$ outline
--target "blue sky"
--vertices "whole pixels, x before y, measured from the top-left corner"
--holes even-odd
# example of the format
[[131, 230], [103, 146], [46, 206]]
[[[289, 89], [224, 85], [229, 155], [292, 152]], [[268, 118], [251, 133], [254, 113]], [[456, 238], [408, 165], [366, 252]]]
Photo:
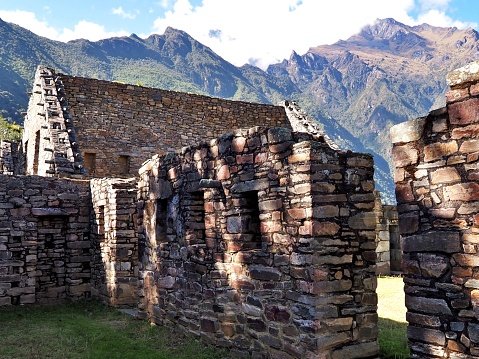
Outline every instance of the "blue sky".
[[183, 30], [238, 67], [248, 62], [264, 68], [269, 64], [288, 58], [293, 50], [303, 55], [310, 47], [335, 42], [355, 34], [364, 26], [372, 23], [378, 18], [390, 17], [409, 25], [427, 23], [437, 26], [455, 26], [459, 28], [472, 27], [479, 30], [479, 0], [243, 0], [159, 0], [155, 1], [137, 0], [84, 0], [78, 1], [20, 0], [0, 0], [0, 19], [20, 25], [39, 35], [61, 41], [83, 38], [93, 41], [114, 36], [127, 36], [134, 33], [143, 38], [153, 33], [162, 34], [167, 26]]

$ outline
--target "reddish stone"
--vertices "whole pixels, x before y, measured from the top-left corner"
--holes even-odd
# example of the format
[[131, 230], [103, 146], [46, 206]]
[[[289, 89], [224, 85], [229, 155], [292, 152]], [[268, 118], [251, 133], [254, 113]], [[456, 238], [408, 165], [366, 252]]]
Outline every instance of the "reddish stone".
[[409, 213], [399, 214], [399, 231], [401, 235], [415, 233], [419, 228], [419, 213], [417, 212], [413, 212]]
[[292, 208], [287, 211], [289, 216], [296, 220], [301, 219], [305, 219], [306, 217], [306, 209], [302, 208]]
[[232, 142], [231, 149], [235, 152], [239, 153], [243, 152], [245, 144], [246, 144], [246, 138], [242, 137], [235, 137]]
[[474, 182], [469, 182], [467, 183], [462, 183], [445, 187], [443, 189], [444, 194], [444, 198], [449, 201], [470, 201], [479, 199], [479, 184]]
[[472, 98], [462, 102], [458, 102], [448, 105], [449, 120], [451, 124], [455, 124], [462, 125], [468, 124], [479, 121], [479, 111], [477, 110], [479, 107], [479, 98]]
[[408, 143], [409, 144], [398, 146], [393, 147], [392, 152], [392, 158], [394, 163], [396, 167], [404, 167], [412, 164], [416, 164], [418, 161], [418, 151], [413, 145]]
[[253, 162], [253, 154], [247, 154], [243, 155], [238, 155], [236, 156], [236, 160], [238, 164], [252, 164]]
[[230, 178], [230, 173], [228, 165], [223, 165], [218, 169], [216, 178], [219, 180], [225, 180]]
[[337, 234], [340, 228], [341, 227], [337, 224], [333, 222], [321, 222], [313, 221], [313, 227], [312, 225], [313, 235], [320, 236], [331, 236]]
[[474, 83], [473, 85], [472, 83], [469, 89], [470, 95], [473, 96], [479, 95], [479, 83]]
[[412, 202], [414, 199], [414, 193], [413, 195], [412, 187], [410, 182], [409, 182], [405, 184], [401, 184], [397, 183], [395, 189], [396, 197], [398, 205], [399, 204]]
[[459, 152], [460, 153], [472, 153], [477, 152], [477, 151], [479, 147], [479, 139], [473, 139], [465, 141], [464, 141], [460, 147]]
[[456, 141], [452, 141], [445, 143], [435, 143], [428, 145], [424, 147], [424, 161], [427, 162], [434, 161], [443, 158], [444, 156], [448, 156], [454, 154], [458, 151], [458, 146]]
[[267, 153], [263, 152], [258, 154], [257, 154], [254, 160], [254, 163], [263, 163], [267, 161]]
[[284, 307], [280, 307], [275, 305], [270, 305], [272, 306], [267, 306], [265, 309], [265, 315], [268, 320], [279, 322], [288, 322], [291, 316], [291, 314]]
[[479, 136], [479, 125], [477, 124], [467, 126], [454, 128], [452, 131], [451, 138], [454, 139], [461, 139], [465, 137], [475, 137]]
[[467, 88], [460, 88], [458, 89], [453, 89], [447, 92], [446, 95], [446, 102], [449, 103], [462, 100], [468, 98], [469, 96], [469, 92]]

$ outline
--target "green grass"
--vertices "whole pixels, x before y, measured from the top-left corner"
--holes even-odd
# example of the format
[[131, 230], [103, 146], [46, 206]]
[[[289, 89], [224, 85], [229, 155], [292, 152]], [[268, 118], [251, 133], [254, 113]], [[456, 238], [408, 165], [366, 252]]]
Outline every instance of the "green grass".
[[8, 307], [0, 308], [0, 359], [41, 358], [66, 358], [70, 359], [79, 358], [151, 358], [168, 359], [172, 358], [197, 359], [217, 359], [225, 357], [225, 353], [212, 347], [208, 347], [193, 339], [187, 339], [165, 328], [158, 326], [152, 326], [146, 321], [141, 321], [95, 302], [83, 302], [54, 306], [42, 306]]
[[388, 359], [398, 359], [409, 358], [409, 352], [406, 333], [407, 326], [406, 317], [406, 310], [404, 297], [403, 282], [402, 277], [380, 277], [378, 280], [378, 286], [377, 290], [378, 298], [378, 312], [379, 320], [378, 324], [379, 334], [379, 341], [381, 358]]
[[[206, 346], [193, 339], [187, 339], [164, 327], [151, 325], [146, 321], [141, 321], [96, 302], [91, 301], [70, 303], [53, 306], [44, 306], [4, 307], [0, 308], [0, 359], [45, 358], [66, 358], [70, 359], [81, 358], [111, 358], [206, 359], [218, 359], [226, 357], [226, 353], [215, 348]], [[409, 357], [406, 336], [406, 327], [403, 285], [401, 277], [380, 277], [378, 281], [379, 344], [382, 359], [401, 359]]]

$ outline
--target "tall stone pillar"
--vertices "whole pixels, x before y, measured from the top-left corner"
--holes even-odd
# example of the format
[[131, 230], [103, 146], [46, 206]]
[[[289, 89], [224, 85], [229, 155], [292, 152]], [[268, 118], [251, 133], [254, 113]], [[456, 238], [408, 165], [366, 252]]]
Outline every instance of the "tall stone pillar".
[[412, 358], [464, 358], [479, 357], [479, 182], [479, 63], [475, 62], [448, 74], [447, 81], [451, 88], [447, 95], [447, 106], [431, 112], [427, 116], [396, 125], [391, 130], [395, 171], [396, 195], [403, 254], [402, 266], [405, 286], [408, 327], [407, 333]]

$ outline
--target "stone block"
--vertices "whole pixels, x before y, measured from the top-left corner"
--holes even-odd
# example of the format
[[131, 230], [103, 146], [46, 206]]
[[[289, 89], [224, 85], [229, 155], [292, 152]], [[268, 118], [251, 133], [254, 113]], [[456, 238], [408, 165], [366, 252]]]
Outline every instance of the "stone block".
[[464, 154], [472, 153], [476, 153], [479, 147], [479, 139], [469, 139], [471, 140], [467, 140], [462, 143], [459, 149], [459, 153]]
[[333, 359], [357, 359], [361, 358], [374, 357], [379, 354], [379, 346], [377, 341], [372, 341], [368, 342], [351, 345], [345, 346], [337, 350], [334, 350], [331, 357]]
[[397, 143], [408, 142], [416, 141], [420, 139], [423, 133], [426, 120], [426, 117], [411, 120], [392, 126], [390, 130], [390, 139], [393, 144]]
[[251, 278], [254, 279], [266, 281], [276, 281], [280, 280], [281, 276], [281, 272], [275, 268], [273, 267], [268, 267], [253, 265], [254, 266], [250, 266], [249, 270]]
[[453, 253], [457, 253], [461, 251], [460, 235], [459, 232], [451, 231], [431, 231], [419, 235], [403, 236], [401, 243], [401, 250], [404, 252], [434, 252]]
[[200, 327], [202, 332], [209, 333], [214, 333], [219, 330], [219, 325], [216, 319], [214, 318], [210, 318], [204, 317], [200, 319]]
[[433, 315], [438, 315], [442, 314], [447, 315], [453, 315], [446, 301], [442, 299], [431, 298], [410, 296], [411, 295], [406, 295], [405, 301], [408, 311], [415, 312], [419, 312], [424, 314]]
[[414, 194], [410, 182], [408, 182], [403, 184], [401, 183], [396, 183], [395, 190], [395, 192], [398, 205], [399, 204], [412, 202], [414, 199]]
[[407, 329], [407, 336], [409, 340], [416, 340], [420, 341], [434, 344], [443, 346], [446, 342], [445, 333], [439, 330], [413, 326], [409, 325]]
[[444, 167], [446, 168], [441, 168], [431, 172], [430, 177], [431, 175], [431, 183], [434, 184], [438, 184], [445, 183], [443, 184], [459, 182], [461, 179], [461, 177], [456, 169], [452, 167]]
[[378, 220], [376, 214], [373, 212], [362, 212], [360, 213], [355, 215], [349, 218], [348, 223], [349, 227], [353, 229], [368, 230], [375, 230], [376, 228], [377, 222]]
[[451, 134], [451, 138], [456, 140], [464, 138], [475, 137], [479, 136], [479, 125], [477, 124], [472, 124], [474, 125], [470, 125], [462, 127], [457, 127], [452, 130]]
[[427, 162], [436, 161], [445, 157], [450, 156], [458, 152], [458, 146], [456, 141], [450, 141], [445, 143], [439, 142], [424, 146], [424, 161]]
[[292, 139], [292, 131], [286, 128], [270, 128], [268, 131], [267, 136], [269, 145], [270, 144], [276, 144], [282, 142], [291, 141]]
[[337, 223], [331, 222], [325, 222], [313, 221], [312, 224], [312, 234], [315, 236], [332, 236], [336, 234], [337, 234], [340, 229], [340, 227]]
[[458, 101], [463, 100], [469, 97], [469, 92], [468, 88], [460, 88], [456, 89], [452, 89], [446, 93], [446, 103], [450, 103]]
[[467, 183], [462, 183], [448, 186], [444, 187], [443, 190], [444, 199], [448, 201], [460, 201], [465, 202], [470, 201], [479, 200], [479, 184], [474, 182], [465, 182]]
[[463, 85], [479, 81], [479, 61], [475, 61], [469, 63], [462, 67], [454, 70], [450, 72], [450, 73], [446, 75], [446, 82], [449, 87], [459, 88], [464, 87]]
[[448, 105], [449, 120], [452, 125], [467, 125], [479, 121], [479, 112], [477, 109], [479, 106], [479, 98], [471, 98], [465, 101], [453, 103]]
[[417, 149], [411, 144], [404, 145], [400, 145], [393, 147], [392, 152], [392, 158], [394, 163], [396, 167], [405, 167], [409, 165], [417, 164], [419, 158], [419, 154]]

